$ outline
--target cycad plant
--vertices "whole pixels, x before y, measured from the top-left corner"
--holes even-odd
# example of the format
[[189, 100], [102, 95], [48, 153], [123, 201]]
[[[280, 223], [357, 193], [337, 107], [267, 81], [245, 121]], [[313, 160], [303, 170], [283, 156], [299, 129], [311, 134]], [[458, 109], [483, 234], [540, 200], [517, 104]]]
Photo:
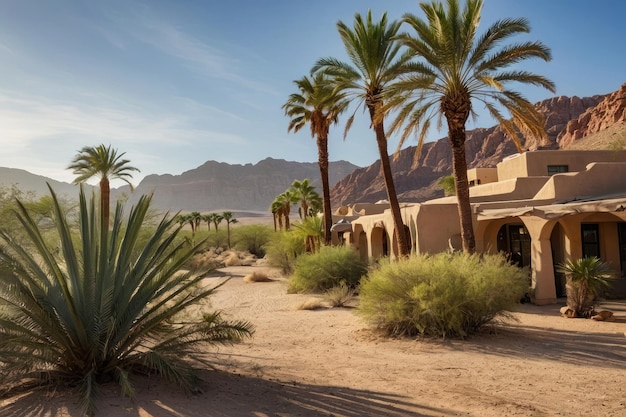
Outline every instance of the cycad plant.
[[566, 275], [567, 282], [566, 287], [568, 307], [574, 311], [574, 317], [583, 317], [590, 318], [594, 313], [594, 307], [600, 291], [609, 285], [608, 280], [613, 277], [613, 273], [608, 263], [602, 261], [596, 257], [586, 257], [576, 260], [570, 260], [558, 266], [558, 270]]
[[206, 271], [184, 271], [180, 269], [203, 242], [191, 247], [176, 237], [181, 228], [175, 217], [165, 216], [155, 227], [149, 238], [142, 232], [151, 197], [143, 196], [124, 221], [122, 203], [117, 205], [109, 234], [103, 232], [93, 196], [89, 199], [80, 190], [78, 232], [75, 236], [53, 191], [54, 217], [58, 247], [49, 247], [26, 207], [18, 202], [17, 217], [29, 237], [28, 247], [21, 244], [5, 231], [0, 231], [0, 380], [13, 386], [27, 382], [68, 385], [78, 390], [82, 410], [87, 414], [94, 414], [97, 389], [102, 382], [117, 381], [124, 395], [133, 397], [132, 374], [157, 374], [189, 391], [198, 389], [192, 362], [204, 343], [230, 343], [252, 334], [252, 327], [247, 321], [229, 322], [222, 319], [219, 312], [198, 312], [198, 305], [220, 286], [205, 286], [201, 282]]

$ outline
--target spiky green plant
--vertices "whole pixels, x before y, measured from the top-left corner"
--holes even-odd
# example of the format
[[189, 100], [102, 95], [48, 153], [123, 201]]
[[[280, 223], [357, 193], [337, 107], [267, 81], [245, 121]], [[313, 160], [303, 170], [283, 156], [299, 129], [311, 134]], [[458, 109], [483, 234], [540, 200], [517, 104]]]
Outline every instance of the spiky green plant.
[[568, 307], [574, 311], [576, 317], [592, 317], [594, 310], [594, 305], [601, 290], [609, 285], [607, 280], [613, 277], [613, 273], [608, 263], [602, 261], [596, 257], [585, 257], [577, 260], [569, 260], [558, 266], [558, 271], [566, 275], [567, 282], [566, 286]]
[[82, 410], [89, 415], [95, 414], [97, 392], [100, 384], [112, 380], [118, 382], [124, 395], [134, 396], [131, 374], [158, 374], [189, 392], [198, 388], [193, 364], [203, 343], [231, 343], [252, 334], [252, 326], [245, 321], [227, 322], [216, 312], [196, 313], [198, 305], [221, 285], [205, 286], [201, 282], [206, 271], [182, 271], [181, 267], [203, 242], [191, 247], [175, 238], [181, 227], [174, 217], [165, 216], [155, 228], [149, 239], [142, 238], [142, 228], [152, 197], [143, 196], [124, 221], [122, 202], [117, 204], [111, 230], [103, 233], [94, 196], [89, 199], [80, 190], [78, 239], [74, 235], [56, 196], [51, 189], [54, 206], [54, 222], [60, 248], [56, 251], [48, 246], [29, 211], [18, 201], [16, 216], [29, 237], [29, 246], [23, 245], [5, 231], [0, 230], [0, 379], [13, 387], [26, 382], [72, 386], [78, 391]]

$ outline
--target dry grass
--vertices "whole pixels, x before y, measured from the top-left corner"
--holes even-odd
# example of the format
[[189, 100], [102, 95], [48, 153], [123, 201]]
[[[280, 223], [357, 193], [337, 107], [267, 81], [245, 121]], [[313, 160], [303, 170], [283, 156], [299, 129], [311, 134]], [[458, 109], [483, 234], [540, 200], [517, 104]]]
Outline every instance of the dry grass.
[[323, 300], [316, 298], [309, 298], [300, 304], [295, 308], [298, 310], [317, 310], [327, 308], [323, 301]]
[[268, 282], [273, 282], [274, 280], [269, 277], [265, 272], [254, 271], [253, 273], [246, 275], [243, 279], [243, 281], [247, 283]]
[[333, 307], [343, 307], [347, 305], [353, 299], [355, 294], [355, 290], [345, 285], [334, 287], [326, 291], [324, 295], [324, 299]]

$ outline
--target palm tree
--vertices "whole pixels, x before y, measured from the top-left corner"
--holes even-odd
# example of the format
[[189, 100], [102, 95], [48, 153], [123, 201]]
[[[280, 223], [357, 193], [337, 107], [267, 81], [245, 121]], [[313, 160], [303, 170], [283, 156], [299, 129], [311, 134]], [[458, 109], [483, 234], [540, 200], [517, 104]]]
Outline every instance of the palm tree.
[[230, 250], [231, 246], [231, 240], [230, 225], [238, 222], [238, 220], [237, 219], [233, 217], [233, 213], [228, 211], [226, 211], [221, 214], [222, 219], [226, 221], [227, 223], [227, 241], [228, 247]]
[[100, 178], [99, 184], [100, 192], [100, 214], [104, 232], [108, 231], [110, 207], [110, 180], [116, 179], [120, 179], [127, 183], [133, 191], [133, 186], [129, 179], [132, 178], [132, 172], [139, 172], [139, 169], [128, 165], [130, 161], [126, 159], [120, 159], [126, 154], [124, 152], [118, 155], [116, 150], [102, 144], [95, 147], [83, 147], [74, 158], [68, 168], [73, 170], [73, 174], [78, 176], [73, 182], [78, 185], [85, 182], [92, 177], [96, 177]]
[[217, 213], [211, 213], [207, 216], [210, 218], [214, 225], [215, 231], [217, 234], [218, 230], [218, 226], [221, 222], [223, 219], [222, 215], [221, 215]]
[[310, 184], [310, 179], [305, 179], [303, 180], [294, 180], [290, 188], [296, 196], [300, 203], [300, 218], [303, 219], [309, 216], [310, 207], [316, 204], [317, 201], [319, 201], [319, 195], [316, 191], [314, 186]]
[[[412, 132], [418, 131], [418, 148], [419, 150], [434, 118], [440, 122], [442, 115], [447, 120], [448, 138], [452, 149], [455, 184], [464, 252], [475, 252], [475, 241], [472, 222], [465, 150], [466, 131], [465, 126], [469, 116], [473, 113], [473, 102], [477, 101], [483, 104], [521, 151], [519, 133], [523, 134], [534, 140], [545, 138], [544, 121], [537, 109], [518, 92], [504, 87], [511, 82], [541, 86], [555, 93], [554, 83], [544, 77], [530, 72], [508, 69], [513, 65], [529, 58], [551, 59], [550, 50], [540, 42], [527, 42], [507, 45], [502, 43], [513, 35], [530, 32], [527, 19], [505, 19], [495, 22], [481, 36], [477, 34], [483, 2], [479, 0], [468, 0], [462, 11], [457, 0], [447, 0], [447, 9], [441, 2], [421, 3], [420, 7], [426, 16], [426, 21], [408, 13], [402, 18], [416, 33], [416, 38], [407, 33], [399, 35], [398, 39], [419, 61], [415, 62], [413, 73], [394, 86], [389, 104], [391, 108], [403, 104], [390, 130], [404, 126], [399, 147]], [[506, 110], [512, 115], [512, 119], [505, 119], [500, 109]]]
[[[275, 231], [280, 230], [282, 231], [283, 227], [283, 216], [284, 206], [278, 197], [273, 200], [270, 206], [270, 210], [273, 216], [274, 228]], [[277, 228], [278, 225], [278, 230]]]
[[[310, 79], [306, 76], [299, 80], [294, 81], [300, 92], [292, 94], [283, 106], [286, 115], [290, 117], [288, 131], [298, 132], [308, 122], [311, 132], [311, 136], [317, 138], [318, 156], [318, 163], [322, 182], [324, 225], [324, 241], [328, 246], [331, 242], [332, 212], [330, 200], [329, 167], [328, 138], [330, 125], [338, 123], [338, 117], [347, 107], [349, 103], [344, 94], [339, 92], [325, 74], [319, 72]], [[303, 210], [305, 217], [307, 210]]]
[[176, 238], [182, 227], [175, 217], [164, 217], [145, 237], [151, 197], [144, 195], [126, 217], [121, 203], [117, 203], [108, 242], [99, 238], [103, 233], [94, 198], [88, 201], [81, 186], [79, 201], [79, 231], [72, 230], [66, 214], [52, 189], [55, 242], [51, 248], [32, 215], [22, 203], [18, 203], [17, 217], [29, 237], [29, 244], [20, 244], [5, 230], [0, 230], [0, 256], [3, 266], [0, 284], [0, 379], [7, 388], [26, 383], [56, 384], [73, 387], [78, 391], [83, 412], [93, 415], [98, 384], [116, 380], [125, 396], [134, 396], [131, 374], [157, 374], [189, 391], [197, 390], [197, 381], [190, 360], [203, 361], [198, 352], [206, 352], [205, 343], [231, 343], [251, 334], [252, 326], [245, 321], [229, 322], [222, 320], [219, 312], [197, 311], [207, 307], [206, 299], [220, 286], [200, 285], [207, 270], [185, 271], [181, 270], [204, 243], [188, 245]]
[[291, 204], [295, 204], [299, 201], [292, 189], [288, 189], [276, 197], [272, 205], [277, 207], [281, 207], [280, 211], [285, 221], [285, 229], [286, 231], [290, 230], [291, 225], [290, 222]]
[[[378, 23], [373, 22], [371, 11], [368, 11], [365, 21], [359, 13], [355, 15], [354, 25], [352, 29], [339, 20], [337, 27], [347, 53], [353, 65], [330, 57], [321, 59], [313, 66], [313, 71], [321, 71], [331, 76], [338, 90], [345, 93], [349, 99], [356, 100], [368, 110], [371, 121], [371, 126], [375, 133], [381, 164], [381, 169], [393, 219], [399, 256], [409, 255], [409, 246], [402, 219], [392, 174], [388, 151], [384, 122], [387, 109], [384, 105], [383, 95], [391, 84], [401, 75], [410, 70], [408, 54], [401, 54], [401, 47], [395, 39], [400, 27], [400, 22], [388, 22], [386, 12]], [[354, 117], [353, 113], [346, 125], [346, 134], [350, 127]]]

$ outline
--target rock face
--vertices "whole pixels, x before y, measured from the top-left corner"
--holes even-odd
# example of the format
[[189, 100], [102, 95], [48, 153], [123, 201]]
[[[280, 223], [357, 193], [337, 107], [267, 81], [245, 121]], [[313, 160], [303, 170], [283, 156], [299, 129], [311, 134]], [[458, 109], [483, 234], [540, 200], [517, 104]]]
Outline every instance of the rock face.
[[[617, 92], [607, 95], [600, 95], [584, 98], [559, 96], [535, 104], [540, 112], [545, 115], [545, 128], [548, 135], [548, 142], [542, 146], [554, 149], [563, 148], [576, 139], [609, 127], [626, 119], [626, 83]], [[418, 202], [443, 196], [443, 192], [437, 184], [439, 178], [452, 173], [452, 157], [447, 138], [442, 138], [435, 142], [425, 144], [419, 159], [414, 164], [415, 146], [402, 150], [392, 165], [397, 194], [400, 202]], [[368, 167], [358, 169], [342, 180], [331, 191], [332, 203], [333, 207], [358, 202], [374, 202], [387, 198], [386, 192], [380, 171], [379, 161]], [[517, 150], [513, 142], [507, 138], [501, 128], [497, 127], [469, 130], [466, 142], [466, 152], [468, 167], [493, 167], [505, 157], [514, 154]], [[538, 144], [525, 144], [530, 149], [535, 149]]]
[[557, 140], [561, 148], [565, 148], [575, 141], [583, 137], [591, 135], [599, 132], [610, 127], [619, 122], [626, 121], [626, 83], [618, 91], [603, 97], [603, 100], [598, 104], [589, 108], [577, 118], [572, 118], [567, 124], [564, 130], [559, 133]]
[[[178, 175], [150, 175], [144, 178], [131, 195], [127, 186], [114, 191], [113, 200], [123, 193], [128, 194], [132, 203], [141, 195], [153, 192], [153, 207], [162, 210], [179, 211], [196, 211], [203, 212], [226, 209], [233, 210], [266, 211], [275, 197], [286, 190], [295, 179], [309, 178], [320, 195], [322, 191], [318, 163], [294, 162], [269, 158], [254, 164], [238, 165], [209, 161], [201, 166]], [[354, 170], [357, 166], [345, 161], [330, 162], [329, 173], [331, 186]]]

